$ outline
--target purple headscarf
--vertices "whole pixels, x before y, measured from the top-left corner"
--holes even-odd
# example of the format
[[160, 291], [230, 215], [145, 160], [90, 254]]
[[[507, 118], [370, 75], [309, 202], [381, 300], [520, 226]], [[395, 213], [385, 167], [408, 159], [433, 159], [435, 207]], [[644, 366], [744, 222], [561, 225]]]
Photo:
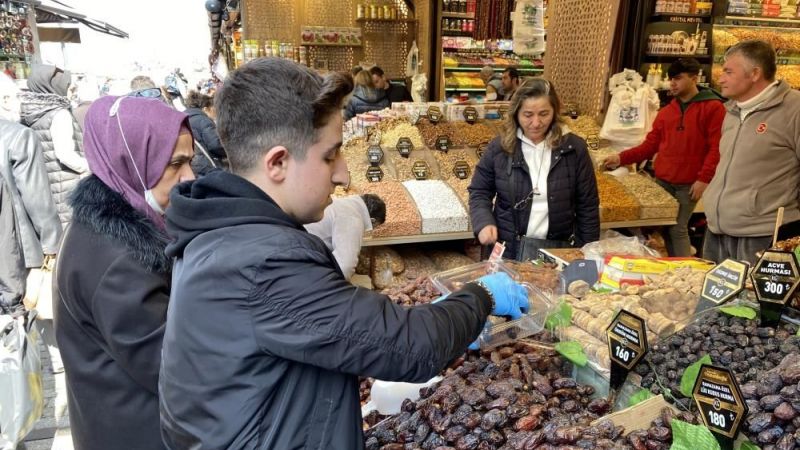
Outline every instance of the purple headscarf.
[[[87, 111], [83, 136], [85, 155], [91, 172], [102, 180], [108, 187], [122, 195], [134, 208], [148, 217], [161, 229], [165, 229], [164, 218], [149, 207], [144, 198], [144, 191], [155, 186], [165, 171], [182, 128], [189, 130], [187, 116], [154, 99], [122, 97], [115, 116], [109, 114], [118, 97], [106, 96], [95, 101]], [[125, 135], [120, 134], [120, 123]], [[124, 142], [127, 140], [130, 156]]]

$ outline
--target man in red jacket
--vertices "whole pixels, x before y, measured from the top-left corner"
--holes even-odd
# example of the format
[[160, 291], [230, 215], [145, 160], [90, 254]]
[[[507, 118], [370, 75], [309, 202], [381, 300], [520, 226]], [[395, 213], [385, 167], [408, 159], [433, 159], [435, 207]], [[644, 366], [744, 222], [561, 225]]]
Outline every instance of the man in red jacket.
[[659, 111], [652, 128], [641, 145], [609, 157], [603, 162], [607, 168], [639, 163], [658, 155], [654, 162], [656, 181], [678, 200], [680, 206], [676, 225], [668, 228], [668, 233], [665, 239], [667, 250], [670, 256], [691, 256], [691, 248], [688, 235], [688, 222], [697, 203], [714, 175], [719, 159], [719, 145], [722, 122], [726, 113], [721, 97], [711, 89], [698, 89], [697, 81], [701, 66], [694, 58], [682, 58], [672, 64], [668, 70], [671, 94], [674, 98], [670, 103]]

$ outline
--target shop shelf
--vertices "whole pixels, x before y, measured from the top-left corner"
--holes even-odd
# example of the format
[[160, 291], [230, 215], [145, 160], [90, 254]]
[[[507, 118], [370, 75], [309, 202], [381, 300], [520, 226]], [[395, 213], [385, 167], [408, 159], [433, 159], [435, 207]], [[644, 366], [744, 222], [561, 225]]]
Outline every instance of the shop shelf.
[[674, 17], [700, 18], [710, 18], [712, 14], [696, 14], [674, 13], [656, 13], [651, 16], [655, 18]]
[[308, 47], [361, 47], [364, 45], [362, 44], [335, 44], [313, 43], [302, 43], [301, 46]]
[[442, 35], [446, 37], [471, 37], [473, 36], [473, 32], [456, 31], [446, 30], [442, 30]]
[[445, 91], [452, 92], [485, 92], [486, 88], [469, 88], [451, 87], [447, 87], [446, 86]]
[[407, 18], [392, 19], [388, 19], [382, 18], [384, 19], [363, 18], [359, 18], [355, 20], [357, 23], [374, 22], [384, 22], [407, 23], [414, 23], [418, 20]]
[[442, 12], [442, 18], [448, 18], [469, 19], [475, 19], [475, 14], [473, 13], [466, 13], [446, 12]]
[[703, 60], [710, 59], [712, 55], [705, 54], [707, 55], [687, 54], [672, 54], [650, 53], [645, 53], [645, 57], [660, 58], [685, 58], [689, 57], [694, 58], [699, 60]]
[[[502, 72], [506, 70], [506, 68], [511, 67], [515, 68], [521, 72], [532, 72], [539, 73], [544, 71], [544, 68], [540, 67], [528, 66], [496, 66], [494, 68], [495, 72]], [[461, 72], [480, 72], [483, 66], [457, 66], [453, 67], [444, 67], [444, 71]]]
[[725, 16], [717, 20], [717, 24], [723, 25], [726, 24], [735, 24], [735, 22], [741, 22], [757, 24], [762, 23], [791, 24], [800, 27], [800, 19], [792, 19], [773, 17], [761, 17], [739, 16]]

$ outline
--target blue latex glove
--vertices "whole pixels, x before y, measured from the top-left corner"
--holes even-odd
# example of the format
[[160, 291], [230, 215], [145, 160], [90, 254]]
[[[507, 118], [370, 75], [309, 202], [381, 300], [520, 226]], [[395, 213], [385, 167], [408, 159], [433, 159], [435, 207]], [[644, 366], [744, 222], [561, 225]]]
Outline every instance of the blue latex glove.
[[514, 320], [521, 318], [522, 313], [527, 313], [529, 308], [528, 301], [528, 296], [526, 290], [512, 279], [507, 273], [499, 272], [494, 274], [483, 276], [479, 280], [491, 293], [495, 301], [495, 307], [491, 315], [504, 316], [510, 316]]

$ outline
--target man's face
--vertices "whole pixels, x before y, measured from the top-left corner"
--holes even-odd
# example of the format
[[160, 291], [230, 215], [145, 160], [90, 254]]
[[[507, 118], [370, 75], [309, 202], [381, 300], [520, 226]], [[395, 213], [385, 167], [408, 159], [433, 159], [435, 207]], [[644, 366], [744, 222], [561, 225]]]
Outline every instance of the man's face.
[[504, 72], [502, 75], [502, 85], [504, 89], [505, 92], [509, 92], [515, 89], [516, 88], [516, 84], [512, 78], [509, 72]]
[[385, 89], [386, 87], [384, 77], [381, 76], [376, 74], [372, 74], [372, 78], [374, 86], [379, 89]]
[[190, 163], [194, 153], [192, 134], [185, 132], [179, 135], [172, 153], [172, 156], [160, 179], [152, 190], [154, 196], [159, 205], [165, 210], [169, 203], [169, 192], [178, 183], [195, 179]]
[[737, 100], [750, 91], [755, 83], [757, 75], [755, 73], [756, 71], [750, 63], [738, 53], [735, 53], [726, 58], [723, 66], [723, 70], [720, 76], [719, 81], [723, 96], [735, 100]]
[[686, 73], [681, 73], [669, 79], [670, 81], [670, 92], [672, 96], [679, 97], [683, 96], [692, 91], [697, 82], [697, 75], [690, 75]]
[[347, 165], [341, 153], [343, 120], [341, 114], [336, 113], [331, 116], [327, 124], [322, 128], [318, 130], [318, 140], [307, 151], [305, 159], [299, 160], [291, 157], [286, 176], [287, 187], [285, 191], [287, 204], [292, 211], [287, 211], [297, 221], [301, 224], [315, 223], [323, 218], [324, 210], [331, 202], [331, 195], [337, 185], [345, 185], [348, 180]]

